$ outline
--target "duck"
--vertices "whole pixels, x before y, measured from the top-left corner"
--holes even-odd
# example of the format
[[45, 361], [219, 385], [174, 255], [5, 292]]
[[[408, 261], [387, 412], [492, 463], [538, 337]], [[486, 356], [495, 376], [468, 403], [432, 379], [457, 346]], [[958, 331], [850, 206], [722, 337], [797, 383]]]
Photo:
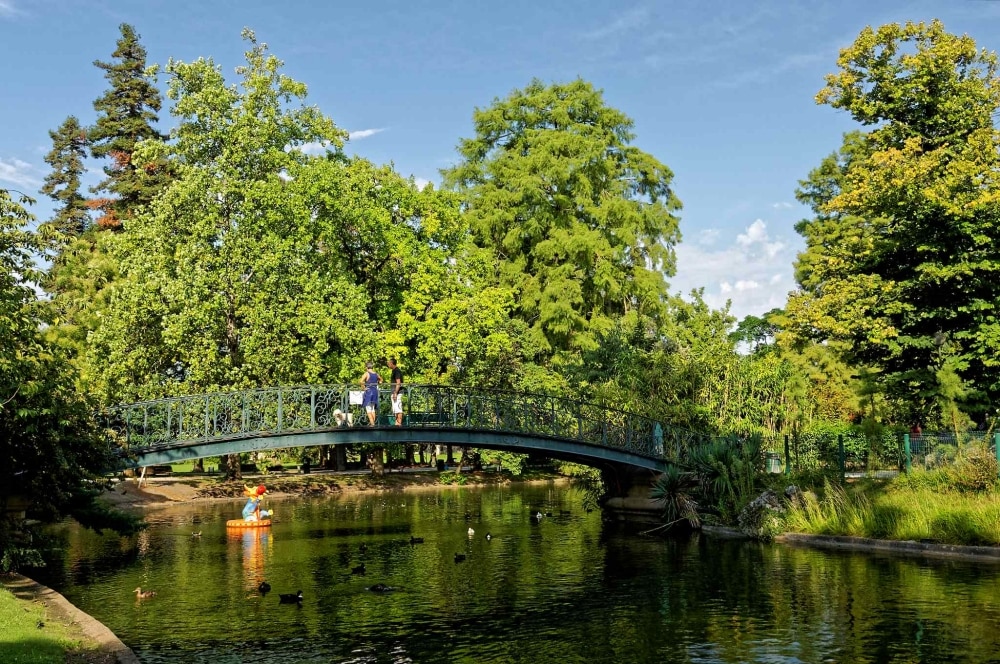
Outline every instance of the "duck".
[[454, 557], [455, 564], [456, 563], [462, 562], [466, 560], [466, 554], [456, 553]]
[[540, 511], [536, 513], [535, 518], [539, 521], [541, 521], [543, 519], [543, 515]]
[[258, 590], [262, 595], [267, 593], [271, 591], [271, 586], [267, 581], [262, 581], [258, 586]]
[[303, 599], [303, 593], [300, 589], [296, 594], [288, 593], [284, 593], [279, 595], [279, 603], [301, 603]]
[[141, 587], [137, 587], [133, 592], [136, 593], [136, 599], [147, 599], [156, 596], [157, 592], [152, 590], [146, 591], [142, 591]]
[[492, 540], [492, 536], [489, 532], [485, 535], [485, 539], [488, 541]]
[[468, 530], [468, 535], [470, 538], [474, 536], [475, 532], [473, 528], [471, 526]]
[[198, 531], [196, 532], [192, 532], [191, 535], [192, 538], [200, 538], [202, 534], [202, 531]]
[[373, 592], [389, 592], [395, 589], [382, 583], [377, 583], [367, 589]]
[[357, 575], [364, 575], [366, 571], [366, 567], [364, 563], [360, 565], [352, 568], [351, 573]]
[[411, 545], [424, 543], [424, 538], [422, 537], [415, 537], [411, 535], [410, 540], [409, 540]]

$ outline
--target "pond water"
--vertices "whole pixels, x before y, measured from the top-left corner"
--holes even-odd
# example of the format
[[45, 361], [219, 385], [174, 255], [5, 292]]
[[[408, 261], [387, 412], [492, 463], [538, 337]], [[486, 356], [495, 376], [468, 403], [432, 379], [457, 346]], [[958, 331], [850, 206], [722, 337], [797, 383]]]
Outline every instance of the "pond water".
[[[240, 502], [191, 505], [149, 511], [150, 529], [136, 537], [99, 536], [69, 525], [62, 532], [68, 547], [67, 559], [36, 576], [110, 627], [145, 662], [280, 663], [337, 662], [1000, 662], [1000, 565], [818, 551], [697, 536], [681, 539], [660, 539], [623, 532], [582, 507], [582, 494], [564, 485], [517, 485], [497, 488], [460, 488], [268, 501], [277, 514], [270, 530], [226, 531], [225, 520], [239, 516]], [[302, 604], [280, 604], [278, 595], [302, 589]], [[152, 599], [136, 601], [133, 588], [156, 590]], [[273, 590], [263, 597], [256, 588], [265, 579]], [[394, 588], [389, 592], [372, 592], [378, 582]], [[538, 511], [552, 514], [537, 521], [528, 516]], [[365, 575], [351, 573], [363, 563]]]

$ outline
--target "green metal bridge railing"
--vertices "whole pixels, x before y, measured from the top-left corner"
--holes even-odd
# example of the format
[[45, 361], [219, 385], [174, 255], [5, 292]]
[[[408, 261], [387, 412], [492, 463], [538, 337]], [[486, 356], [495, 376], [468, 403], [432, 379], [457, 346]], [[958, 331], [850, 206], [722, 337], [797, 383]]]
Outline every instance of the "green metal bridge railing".
[[[116, 406], [105, 412], [105, 421], [111, 437], [129, 455], [218, 441], [328, 431], [346, 427], [352, 418], [355, 429], [369, 425], [357, 398], [361, 386], [353, 385], [279, 387], [175, 397]], [[665, 424], [640, 415], [581, 401], [546, 395], [438, 385], [408, 385], [403, 387], [404, 427], [475, 430], [526, 435], [595, 445], [655, 459], [676, 458], [685, 448], [704, 439], [704, 435]], [[389, 398], [391, 387], [380, 389], [377, 426], [382, 428], [394, 425]], [[338, 410], [344, 415], [341, 422], [335, 416]]]

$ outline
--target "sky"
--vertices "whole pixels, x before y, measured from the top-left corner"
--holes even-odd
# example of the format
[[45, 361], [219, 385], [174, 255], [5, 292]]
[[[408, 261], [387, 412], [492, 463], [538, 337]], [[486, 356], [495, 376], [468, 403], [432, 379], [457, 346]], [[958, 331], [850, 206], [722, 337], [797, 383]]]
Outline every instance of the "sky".
[[[538, 78], [547, 83], [583, 78], [604, 91], [606, 102], [635, 120], [635, 145], [671, 167], [675, 192], [682, 202], [676, 274], [669, 278], [670, 291], [685, 294], [698, 287], [713, 307], [729, 306], [737, 319], [782, 306], [794, 286], [793, 262], [804, 246], [793, 225], [810, 214], [793, 197], [799, 181], [840, 145], [842, 133], [858, 128], [847, 114], [814, 102], [839, 53], [866, 26], [940, 18], [950, 32], [971, 35], [983, 49], [1000, 49], [1000, 0], [889, 1], [766, 0], [746, 2], [712, 0], [524, 1], [329, 2], [324, 0], [0, 0], [0, 184], [38, 197], [33, 213], [44, 220], [52, 207], [37, 191], [48, 169], [42, 158], [52, 145], [48, 134], [72, 114], [88, 125], [95, 119], [92, 103], [108, 86], [93, 60], [110, 60], [123, 21], [137, 28], [151, 63], [212, 57], [232, 82], [246, 47], [239, 34], [247, 26], [286, 64], [285, 73], [309, 86], [309, 100], [351, 133], [348, 150], [379, 163], [393, 162], [400, 174], [438, 183], [441, 170], [456, 162], [458, 139], [472, 135], [472, 112]], [[160, 129], [169, 129], [173, 118], [164, 110]], [[97, 163], [86, 184], [98, 182]]]

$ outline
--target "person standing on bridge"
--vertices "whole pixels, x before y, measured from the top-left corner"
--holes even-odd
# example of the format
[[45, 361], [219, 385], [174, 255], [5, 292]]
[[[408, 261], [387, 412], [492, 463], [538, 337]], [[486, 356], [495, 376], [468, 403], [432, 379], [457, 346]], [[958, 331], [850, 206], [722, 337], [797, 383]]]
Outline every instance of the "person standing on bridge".
[[387, 363], [388, 367], [391, 371], [390, 382], [392, 386], [391, 402], [392, 412], [395, 417], [395, 426], [401, 426], [403, 422], [403, 418], [402, 397], [401, 392], [403, 380], [403, 375], [397, 364], [396, 357], [390, 357]]
[[379, 385], [384, 381], [373, 368], [373, 362], [366, 362], [366, 370], [359, 383], [365, 388], [363, 396], [362, 406], [366, 412], [370, 426], [375, 426], [376, 422], [376, 418], [379, 402]]

